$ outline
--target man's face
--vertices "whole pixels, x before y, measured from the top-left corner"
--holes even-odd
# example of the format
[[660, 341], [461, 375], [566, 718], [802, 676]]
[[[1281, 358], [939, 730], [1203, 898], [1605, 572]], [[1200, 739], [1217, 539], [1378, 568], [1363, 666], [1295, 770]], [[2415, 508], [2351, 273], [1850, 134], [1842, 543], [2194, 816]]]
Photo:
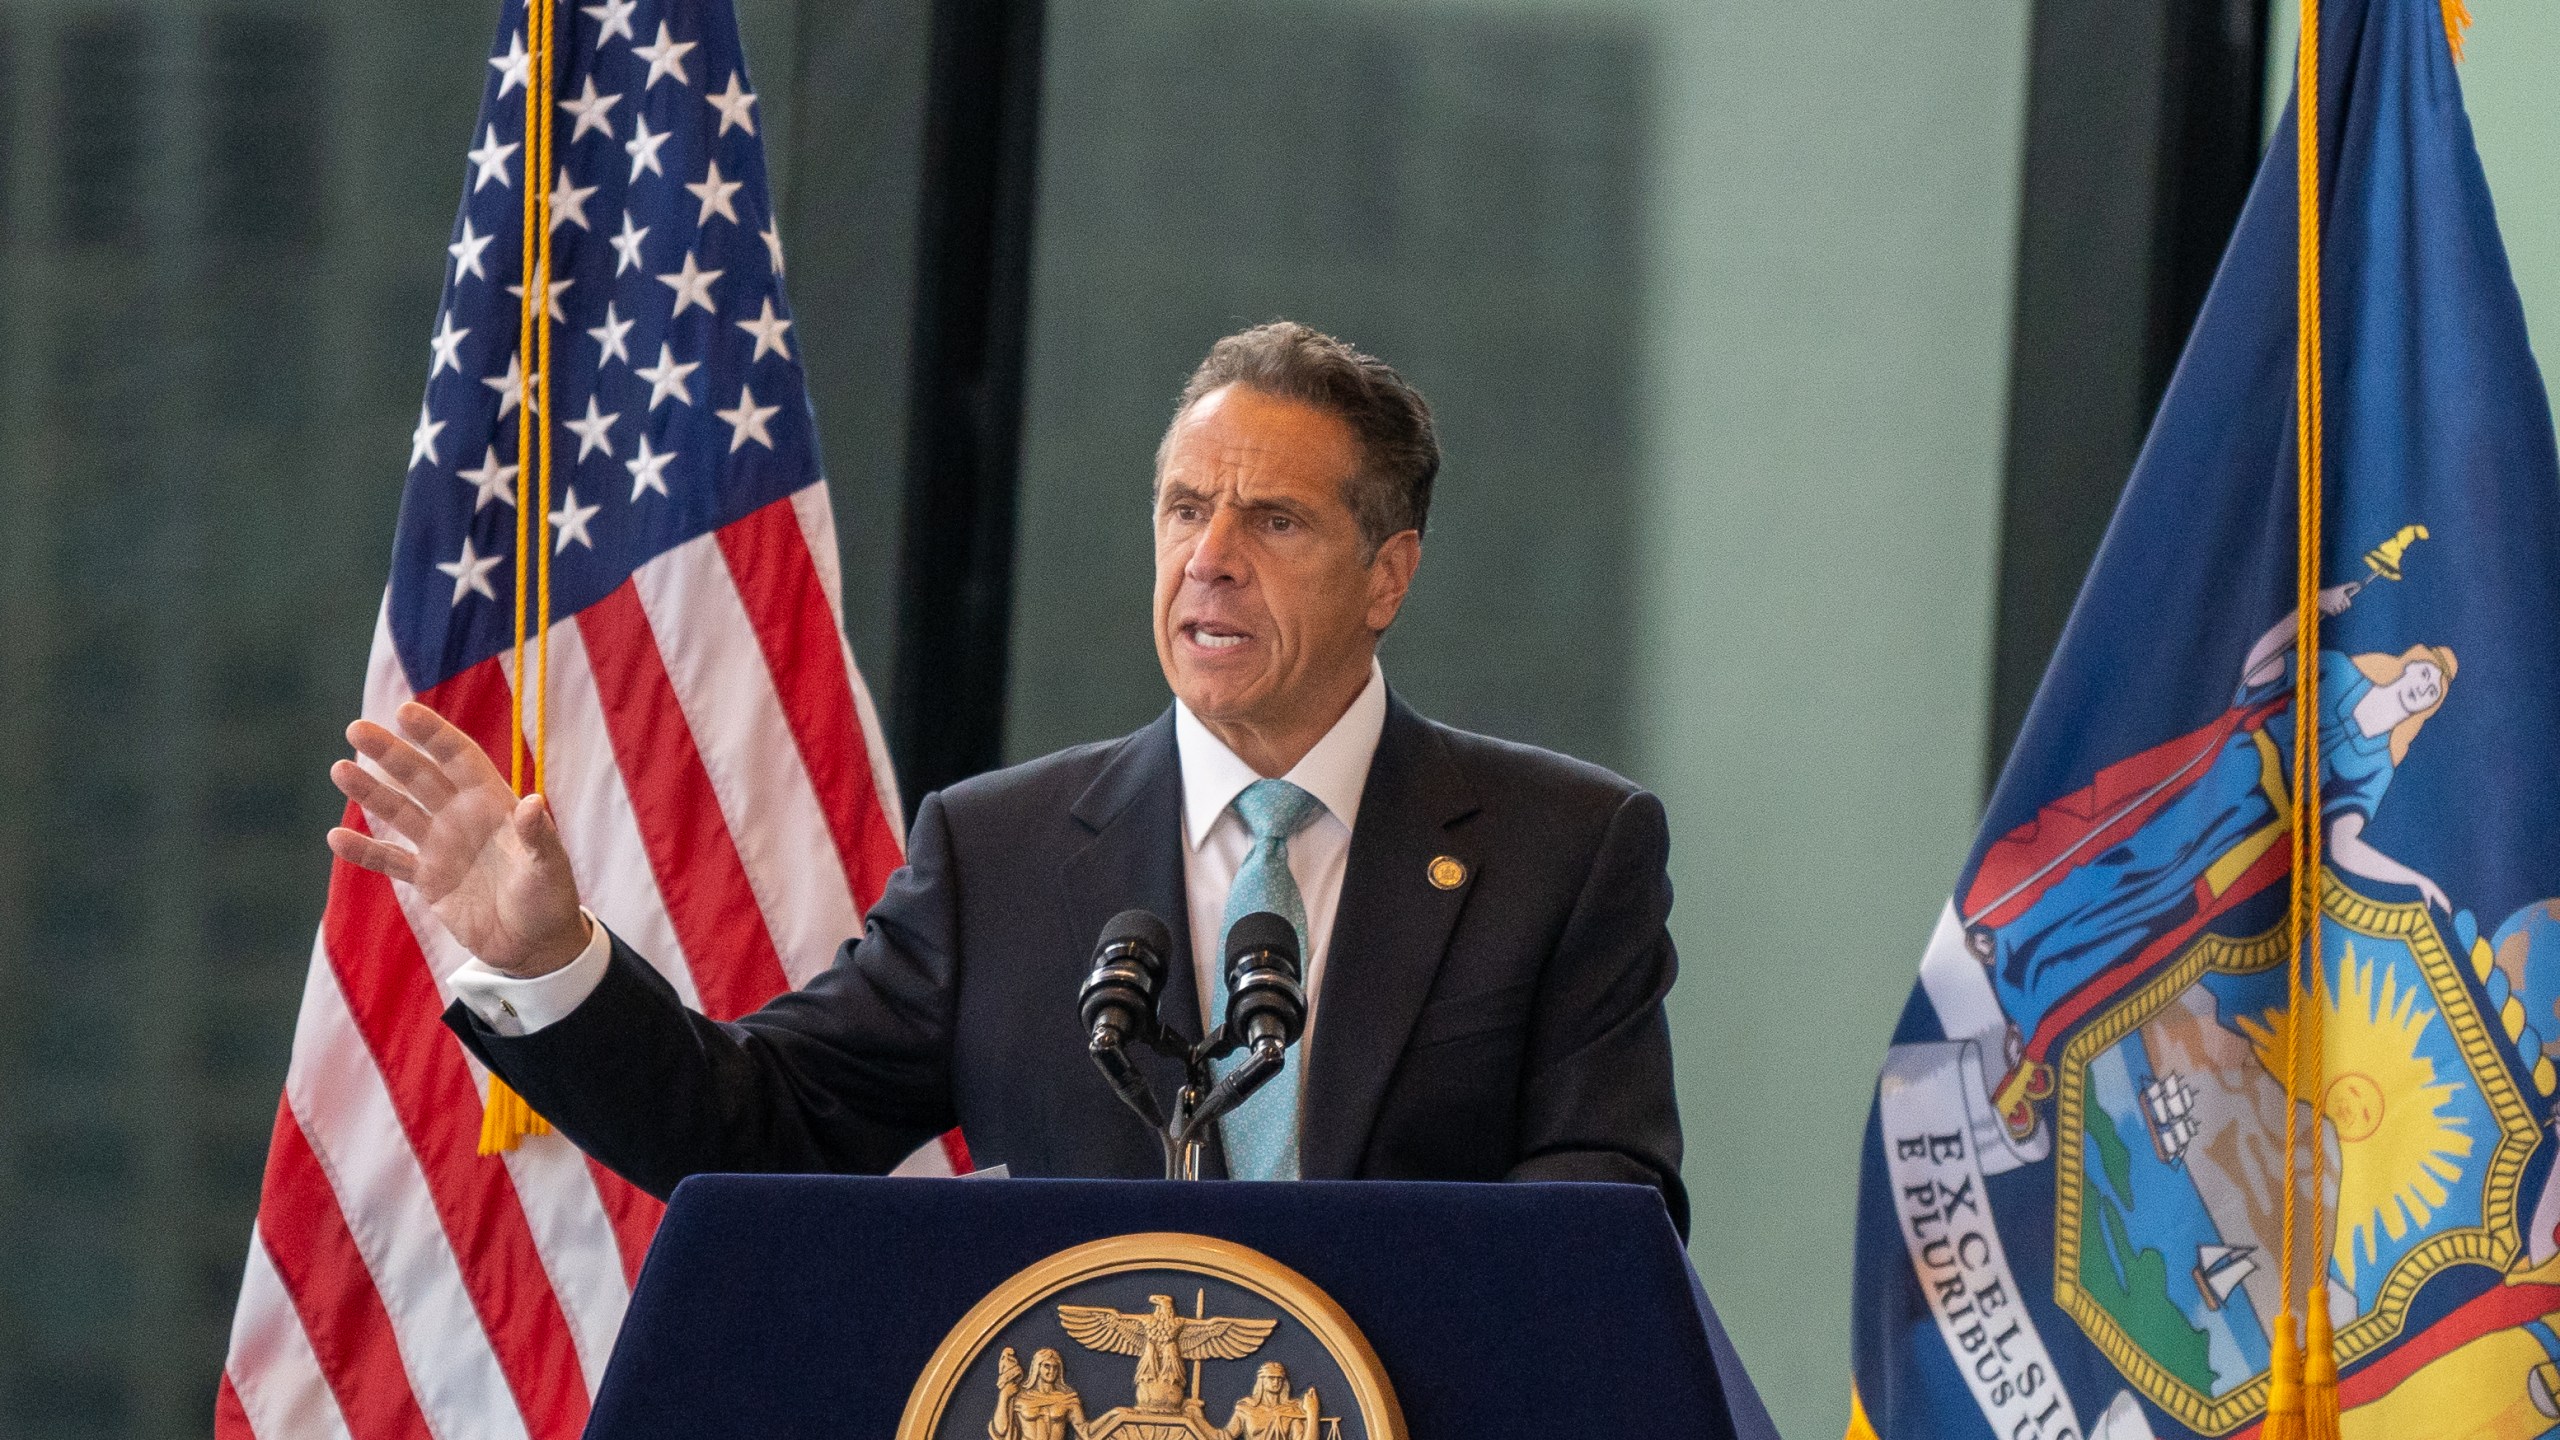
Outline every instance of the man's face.
[[1367, 559], [1345, 484], [1361, 463], [1357, 443], [1345, 422], [1312, 406], [1231, 384], [1204, 397], [1178, 419], [1166, 446], [1155, 499], [1155, 636], [1160, 662], [1171, 689], [1205, 722], [1286, 730], [1333, 717], [1321, 712], [1346, 703], [1364, 680], [1376, 637], [1393, 619], [1419, 559], [1419, 537], [1404, 531]]

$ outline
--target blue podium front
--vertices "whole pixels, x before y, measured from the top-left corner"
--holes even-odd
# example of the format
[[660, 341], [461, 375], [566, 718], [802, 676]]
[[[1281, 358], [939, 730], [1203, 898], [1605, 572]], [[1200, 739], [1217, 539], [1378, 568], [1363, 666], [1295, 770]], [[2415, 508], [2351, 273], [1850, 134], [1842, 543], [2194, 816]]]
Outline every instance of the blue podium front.
[[[1774, 1440], [1774, 1433], [1652, 1189], [1588, 1184], [1218, 1183], [699, 1176], [678, 1188], [650, 1253], [585, 1433], [593, 1440], [709, 1440], [713, 1437], [894, 1437], [912, 1393], [955, 1327], [1018, 1273], [1085, 1243], [1151, 1231], [1205, 1236], [1260, 1252], [1320, 1287], [1361, 1332], [1392, 1384], [1409, 1435], [1633, 1435]], [[973, 1411], [965, 1433], [991, 1433]]]

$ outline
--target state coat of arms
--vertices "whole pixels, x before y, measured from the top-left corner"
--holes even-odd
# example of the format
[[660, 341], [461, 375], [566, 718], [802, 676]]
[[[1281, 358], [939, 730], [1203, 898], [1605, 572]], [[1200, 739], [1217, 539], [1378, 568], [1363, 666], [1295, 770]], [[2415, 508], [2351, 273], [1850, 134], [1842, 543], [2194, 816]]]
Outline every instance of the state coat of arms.
[[1297, 1273], [1245, 1247], [1200, 1236], [1144, 1233], [1074, 1246], [1027, 1269], [976, 1306], [945, 1339], [911, 1393], [898, 1440], [1309, 1440], [1404, 1440], [1403, 1418], [1385, 1374], [1355, 1325], [1323, 1292]]

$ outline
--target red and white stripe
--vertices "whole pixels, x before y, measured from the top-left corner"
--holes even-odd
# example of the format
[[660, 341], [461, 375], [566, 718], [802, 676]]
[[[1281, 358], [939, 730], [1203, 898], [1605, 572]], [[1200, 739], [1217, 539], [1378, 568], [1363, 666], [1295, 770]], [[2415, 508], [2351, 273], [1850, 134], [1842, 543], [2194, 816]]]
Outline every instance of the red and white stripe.
[[[474, 1154], [487, 1076], [440, 1026], [451, 971], [469, 958], [403, 885], [337, 864], [312, 962], [215, 1415], [221, 1439], [570, 1440], [583, 1426], [661, 1206], [551, 1134], [496, 1159]], [[902, 815], [876, 718], [841, 627], [833, 525], [823, 482], [649, 561], [624, 585], [550, 634], [546, 781], [586, 904], [706, 1014], [731, 1019], [824, 969], [901, 860]], [[418, 697], [474, 736], [505, 767], [515, 702], [512, 665], [502, 656], [461, 672]], [[382, 722], [411, 695], [384, 622], [377, 627], [363, 713]], [[904, 1173], [950, 1173], [967, 1165], [956, 1134], [920, 1153]]]

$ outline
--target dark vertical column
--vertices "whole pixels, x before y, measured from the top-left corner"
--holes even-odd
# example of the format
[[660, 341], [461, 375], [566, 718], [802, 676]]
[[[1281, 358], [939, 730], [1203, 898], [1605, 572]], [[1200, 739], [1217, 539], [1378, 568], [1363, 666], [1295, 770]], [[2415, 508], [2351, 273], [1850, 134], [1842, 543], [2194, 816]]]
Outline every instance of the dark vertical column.
[[906, 502], [900, 563], [898, 643], [889, 730], [903, 792], [916, 797], [1000, 763], [1004, 711], [1044, 8], [1043, 0], [936, 0], [926, 110], [911, 370]]
[[1988, 778], [1995, 778], [2023, 719], [2171, 375], [2247, 193], [2260, 154], [2266, 63], [2266, 0], [2037, 0], [2033, 22], [1994, 663]]

